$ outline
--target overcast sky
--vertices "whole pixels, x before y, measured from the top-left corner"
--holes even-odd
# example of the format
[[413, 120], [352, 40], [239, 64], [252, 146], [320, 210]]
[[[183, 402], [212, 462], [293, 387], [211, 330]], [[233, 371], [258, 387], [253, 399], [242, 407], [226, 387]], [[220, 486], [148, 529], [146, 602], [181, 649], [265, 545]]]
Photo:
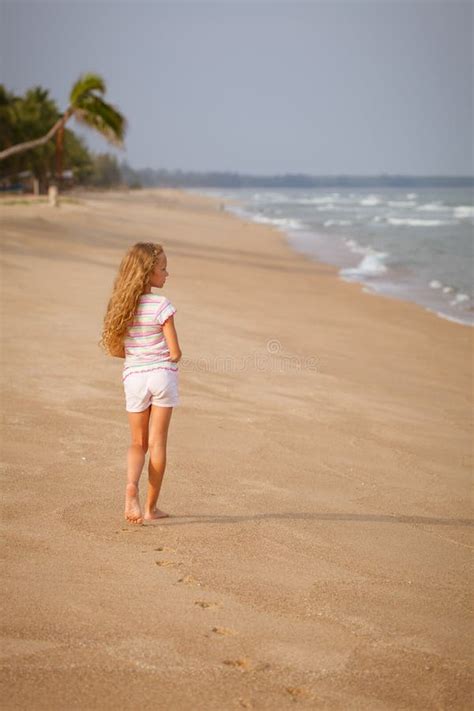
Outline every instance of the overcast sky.
[[106, 98], [125, 114], [129, 122], [125, 151], [113, 151], [103, 139], [94, 137], [89, 130], [78, 130], [94, 151], [112, 151], [136, 168], [145, 167], [204, 171], [223, 170], [259, 174], [269, 173], [464, 175], [473, 173], [472, 3], [455, 0], [237, 0], [175, 0], [171, 2], [130, 0], [63, 1], [0, 0], [2, 9], [0, 37], [1, 81], [17, 94], [37, 84], [48, 89], [64, 111], [72, 84], [83, 71], [101, 73], [108, 86]]

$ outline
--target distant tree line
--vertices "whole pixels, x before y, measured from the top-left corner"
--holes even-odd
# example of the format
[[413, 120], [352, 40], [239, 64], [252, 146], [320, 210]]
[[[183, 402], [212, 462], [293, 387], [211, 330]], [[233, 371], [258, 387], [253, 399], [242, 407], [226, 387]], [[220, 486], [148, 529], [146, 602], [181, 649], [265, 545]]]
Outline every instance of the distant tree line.
[[331, 188], [351, 187], [370, 188], [395, 187], [468, 187], [474, 185], [474, 176], [409, 176], [399, 175], [357, 176], [353, 175], [317, 176], [302, 174], [263, 175], [259, 176], [241, 174], [234, 172], [194, 172], [145, 169], [133, 170], [125, 161], [120, 166], [125, 183], [147, 186], [226, 188], [232, 189], [247, 188]]

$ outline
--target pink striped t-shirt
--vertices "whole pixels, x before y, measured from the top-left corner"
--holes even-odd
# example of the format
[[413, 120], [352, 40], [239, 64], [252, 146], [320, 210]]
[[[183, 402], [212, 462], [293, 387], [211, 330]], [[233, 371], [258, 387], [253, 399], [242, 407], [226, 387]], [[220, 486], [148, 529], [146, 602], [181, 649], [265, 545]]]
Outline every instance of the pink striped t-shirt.
[[123, 369], [123, 380], [133, 373], [163, 368], [178, 370], [178, 364], [171, 361], [168, 347], [164, 336], [162, 327], [168, 318], [178, 311], [165, 296], [152, 293], [141, 294], [132, 324], [128, 328], [124, 341], [125, 353], [125, 359]]

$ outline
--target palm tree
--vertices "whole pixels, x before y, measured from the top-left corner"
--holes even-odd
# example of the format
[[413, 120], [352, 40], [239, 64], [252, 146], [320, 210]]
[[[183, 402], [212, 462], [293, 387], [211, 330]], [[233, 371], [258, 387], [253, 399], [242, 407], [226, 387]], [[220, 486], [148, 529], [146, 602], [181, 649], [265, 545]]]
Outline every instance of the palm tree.
[[0, 152], [0, 161], [13, 155], [46, 144], [56, 133], [56, 171], [59, 178], [61, 175], [62, 155], [64, 128], [67, 121], [73, 116], [77, 121], [94, 129], [104, 136], [109, 142], [118, 146], [122, 147], [127, 124], [125, 117], [120, 113], [118, 109], [105, 101], [102, 97], [106, 90], [105, 82], [100, 75], [89, 73], [82, 74], [72, 88], [69, 99], [69, 106], [63, 115], [43, 137], [18, 144], [7, 148]]

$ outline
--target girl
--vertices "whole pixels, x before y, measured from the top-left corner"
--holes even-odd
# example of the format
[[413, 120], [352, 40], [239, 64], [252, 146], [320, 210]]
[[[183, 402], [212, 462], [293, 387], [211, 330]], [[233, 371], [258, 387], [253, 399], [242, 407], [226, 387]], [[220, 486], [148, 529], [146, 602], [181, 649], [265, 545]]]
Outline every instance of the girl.
[[[156, 508], [166, 464], [166, 449], [168, 430], [173, 407], [180, 404], [178, 388], [178, 364], [182, 354], [179, 346], [173, 315], [177, 310], [165, 296], [153, 293], [150, 287], [162, 288], [168, 276], [166, 255], [161, 245], [152, 243], [136, 243], [122, 259], [105, 315], [102, 336], [99, 344], [108, 355], [125, 358], [122, 376], [126, 408], [132, 439], [127, 452], [127, 477], [125, 507], [125, 519], [138, 524], [146, 520], [155, 520], [170, 515]], [[149, 453], [148, 479], [149, 483], [144, 515], [140, 507], [138, 487], [147, 449]]]

